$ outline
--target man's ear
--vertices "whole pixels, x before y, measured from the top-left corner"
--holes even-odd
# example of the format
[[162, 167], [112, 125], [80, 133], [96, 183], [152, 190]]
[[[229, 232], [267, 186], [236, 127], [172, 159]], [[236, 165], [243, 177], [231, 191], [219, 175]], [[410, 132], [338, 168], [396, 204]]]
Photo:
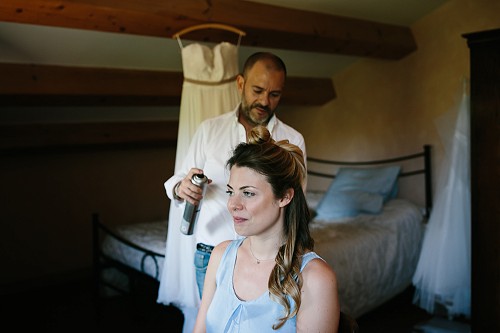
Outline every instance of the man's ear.
[[238, 74], [236, 78], [236, 80], [237, 88], [240, 94], [243, 92], [243, 91], [245, 80], [242, 74]]
[[289, 188], [285, 193], [283, 197], [279, 200], [279, 206], [282, 207], [283, 207], [289, 204], [291, 201], [294, 195], [294, 190], [293, 188]]

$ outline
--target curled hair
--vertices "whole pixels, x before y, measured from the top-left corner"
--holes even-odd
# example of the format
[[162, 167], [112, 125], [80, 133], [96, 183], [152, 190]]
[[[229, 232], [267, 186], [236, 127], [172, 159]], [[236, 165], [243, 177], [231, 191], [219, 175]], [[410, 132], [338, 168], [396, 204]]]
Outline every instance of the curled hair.
[[[276, 264], [271, 273], [268, 283], [268, 288], [272, 298], [285, 307], [285, 313], [272, 328], [277, 329], [283, 326], [286, 321], [297, 314], [301, 303], [301, 296], [302, 278], [300, 270], [302, 262], [302, 256], [307, 250], [312, 251], [314, 247], [314, 242], [310, 234], [308, 224], [311, 217], [303, 190], [303, 185], [306, 178], [306, 170], [303, 153], [301, 149], [285, 140], [275, 142], [265, 126], [257, 126], [249, 133], [248, 142], [239, 144], [235, 149], [232, 156], [226, 164], [229, 169], [235, 166], [249, 168], [263, 175], [271, 186], [275, 198], [283, 198], [287, 190], [294, 189], [294, 195], [290, 202], [285, 208], [285, 212], [283, 236], [285, 242], [280, 248], [275, 260]], [[295, 306], [290, 301], [290, 297]]]

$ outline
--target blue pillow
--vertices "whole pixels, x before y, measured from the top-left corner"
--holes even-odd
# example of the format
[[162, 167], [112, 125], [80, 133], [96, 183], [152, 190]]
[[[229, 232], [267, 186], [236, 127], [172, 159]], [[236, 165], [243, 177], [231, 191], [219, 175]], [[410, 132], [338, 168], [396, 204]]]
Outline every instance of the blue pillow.
[[397, 178], [400, 171], [400, 166], [392, 166], [388, 167], [360, 168], [340, 168], [337, 173], [336, 177], [319, 203], [317, 207], [317, 218], [324, 220], [335, 219], [354, 216], [360, 213], [367, 213], [376, 214], [380, 212], [383, 204], [397, 194]]
[[397, 197], [399, 193], [399, 188], [398, 181], [395, 181], [392, 189], [388, 197], [388, 199], [393, 199], [397, 198]]
[[357, 168], [340, 168], [334, 180], [331, 185], [332, 191], [360, 190], [379, 194], [383, 196], [385, 203], [390, 197], [400, 171], [400, 166], [391, 166], [389, 167]]
[[358, 215], [361, 213], [378, 214], [382, 210], [383, 202], [383, 197], [379, 194], [356, 190], [352, 190], [348, 191], [338, 191], [336, 192], [328, 191], [317, 206], [315, 219], [328, 221], [348, 217], [353, 217]]

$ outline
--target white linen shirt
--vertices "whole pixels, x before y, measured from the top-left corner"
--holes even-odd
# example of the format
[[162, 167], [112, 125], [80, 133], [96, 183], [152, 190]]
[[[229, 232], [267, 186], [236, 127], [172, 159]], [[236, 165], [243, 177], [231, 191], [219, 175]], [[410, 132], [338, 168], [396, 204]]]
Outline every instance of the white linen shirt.
[[[186, 176], [190, 169], [194, 167], [202, 169], [204, 173], [213, 182], [208, 185], [194, 231], [196, 242], [214, 246], [225, 240], [239, 238], [234, 229], [232, 218], [227, 208], [228, 196], [226, 192], [229, 178], [229, 171], [226, 167], [226, 163], [232, 154], [233, 150], [239, 143], [246, 142], [246, 134], [244, 126], [238, 122], [239, 104], [234, 110], [202, 122], [195, 133], [180, 170], [165, 182], [164, 185], [167, 195], [175, 205], [185, 205], [184, 201], [178, 201], [173, 198], [173, 187]], [[277, 141], [286, 139], [301, 148], [306, 158], [305, 142], [301, 133], [281, 121], [274, 115], [270, 120], [267, 126], [273, 139]]]

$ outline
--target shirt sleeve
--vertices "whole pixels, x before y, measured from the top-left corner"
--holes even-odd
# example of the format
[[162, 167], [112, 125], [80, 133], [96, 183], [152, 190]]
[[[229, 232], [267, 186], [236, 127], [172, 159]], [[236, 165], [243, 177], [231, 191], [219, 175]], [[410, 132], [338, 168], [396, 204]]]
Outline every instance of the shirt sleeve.
[[205, 151], [204, 144], [205, 130], [206, 122], [201, 124], [196, 131], [192, 139], [188, 150], [180, 169], [175, 172], [164, 184], [165, 191], [169, 199], [177, 205], [178, 205], [182, 202], [174, 199], [173, 194], [173, 190], [175, 185], [180, 181], [185, 178], [191, 168], [195, 168], [194, 167], [203, 169], [205, 162]]

